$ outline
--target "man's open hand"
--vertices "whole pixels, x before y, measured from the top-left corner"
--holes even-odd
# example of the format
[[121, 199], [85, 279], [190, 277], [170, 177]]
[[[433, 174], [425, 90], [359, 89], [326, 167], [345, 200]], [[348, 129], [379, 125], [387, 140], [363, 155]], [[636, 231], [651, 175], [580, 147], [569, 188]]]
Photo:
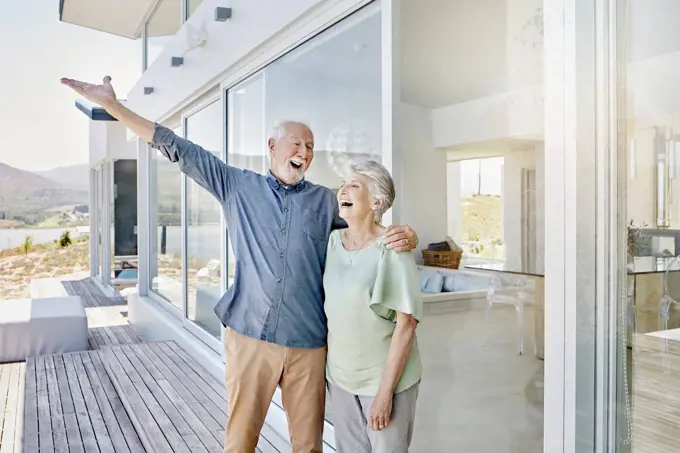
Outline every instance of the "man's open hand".
[[117, 98], [114, 90], [111, 84], [111, 77], [105, 76], [101, 85], [97, 85], [66, 78], [61, 78], [61, 83], [67, 86], [90, 101], [106, 108], [116, 102]]
[[418, 240], [415, 231], [409, 226], [398, 226], [390, 225], [385, 232], [384, 242], [386, 246], [400, 252], [413, 250], [417, 246]]

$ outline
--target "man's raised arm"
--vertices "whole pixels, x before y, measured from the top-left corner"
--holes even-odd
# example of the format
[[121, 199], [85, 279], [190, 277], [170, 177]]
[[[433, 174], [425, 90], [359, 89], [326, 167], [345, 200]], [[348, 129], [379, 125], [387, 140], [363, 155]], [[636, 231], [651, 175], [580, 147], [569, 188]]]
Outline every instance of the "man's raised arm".
[[211, 153], [191, 142], [174, 134], [171, 130], [146, 119], [137, 114], [120, 103], [111, 84], [111, 77], [105, 76], [101, 85], [97, 85], [66, 78], [61, 78], [61, 83], [67, 86], [90, 101], [102, 106], [107, 112], [164, 155], [172, 162], [179, 162], [180, 169], [192, 179], [223, 203], [236, 185], [235, 181], [239, 173]]

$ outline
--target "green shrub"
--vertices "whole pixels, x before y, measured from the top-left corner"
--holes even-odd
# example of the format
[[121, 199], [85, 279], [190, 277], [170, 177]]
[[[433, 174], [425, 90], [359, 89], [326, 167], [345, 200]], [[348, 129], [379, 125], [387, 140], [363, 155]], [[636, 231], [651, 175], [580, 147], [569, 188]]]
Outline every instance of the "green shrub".
[[21, 246], [22, 252], [23, 250], [24, 254], [28, 254], [33, 244], [33, 240], [31, 236], [26, 236], [25, 240]]
[[61, 235], [59, 240], [59, 244], [61, 248], [69, 247], [72, 243], [71, 237], [70, 236], [70, 232], [66, 229]]

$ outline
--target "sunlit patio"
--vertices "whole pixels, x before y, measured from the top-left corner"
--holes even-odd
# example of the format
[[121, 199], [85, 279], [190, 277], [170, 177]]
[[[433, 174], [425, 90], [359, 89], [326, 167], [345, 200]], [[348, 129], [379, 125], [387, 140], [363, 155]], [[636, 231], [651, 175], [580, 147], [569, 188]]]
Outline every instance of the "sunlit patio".
[[[80, 296], [87, 315], [90, 350], [85, 351], [29, 357], [26, 361], [0, 364], [0, 452], [179, 452], [190, 451], [223, 452], [227, 406], [224, 384], [203, 368], [174, 342], [144, 342], [127, 322], [127, 302], [117, 293], [107, 294], [90, 278], [43, 282], [53, 293], [62, 289], [64, 293], [51, 295]], [[259, 452], [290, 452], [289, 443], [265, 425], [258, 447]]]

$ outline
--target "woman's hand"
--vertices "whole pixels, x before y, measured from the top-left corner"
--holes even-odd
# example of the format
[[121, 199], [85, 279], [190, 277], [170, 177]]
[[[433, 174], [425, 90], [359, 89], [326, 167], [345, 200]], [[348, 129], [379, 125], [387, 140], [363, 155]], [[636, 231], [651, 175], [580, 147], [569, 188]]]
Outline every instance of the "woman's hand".
[[393, 393], [383, 391], [379, 391], [372, 403], [370, 413], [370, 418], [369, 422], [371, 427], [374, 431], [378, 431], [387, 427], [390, 421], [392, 411]]

